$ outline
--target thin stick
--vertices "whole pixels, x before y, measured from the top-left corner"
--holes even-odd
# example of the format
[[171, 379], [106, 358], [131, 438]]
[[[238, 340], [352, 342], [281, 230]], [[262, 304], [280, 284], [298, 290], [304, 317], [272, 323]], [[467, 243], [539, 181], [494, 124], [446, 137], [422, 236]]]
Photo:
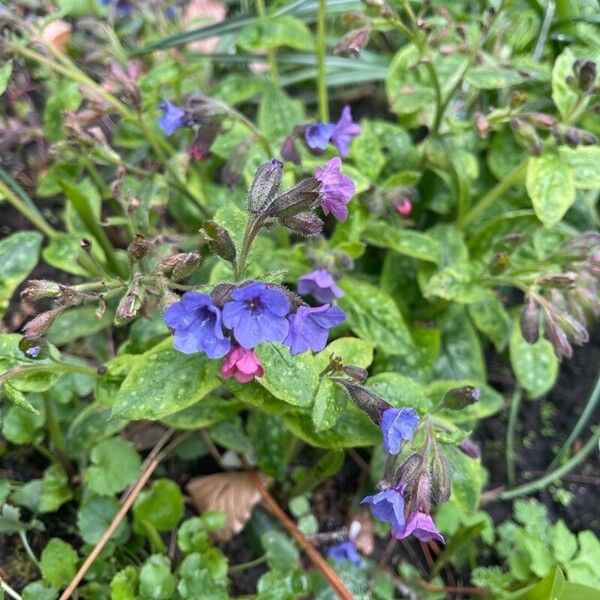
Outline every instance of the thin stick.
[[295, 541], [302, 549], [327, 580], [330, 585], [341, 600], [355, 600], [338, 575], [300, 531], [274, 499], [253, 470], [249, 468], [247, 470], [260, 494], [266, 507], [277, 519], [285, 528]]
[[10, 597], [15, 599], [16, 600], [22, 600], [22, 597], [11, 587], [0, 577], [0, 588], [6, 592]]

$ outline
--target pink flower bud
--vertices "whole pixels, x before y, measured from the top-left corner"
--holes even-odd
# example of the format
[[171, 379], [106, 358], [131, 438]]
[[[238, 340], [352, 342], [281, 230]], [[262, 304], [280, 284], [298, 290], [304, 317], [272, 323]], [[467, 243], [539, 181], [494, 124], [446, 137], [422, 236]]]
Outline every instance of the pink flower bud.
[[259, 358], [253, 350], [238, 346], [231, 348], [225, 359], [220, 371], [222, 377], [227, 378], [234, 377], [239, 383], [246, 383], [257, 377], [262, 377], [264, 374], [264, 370]]
[[411, 201], [407, 199], [404, 199], [396, 203], [395, 207], [397, 211], [400, 215], [404, 217], [408, 217], [411, 213], [413, 208]]

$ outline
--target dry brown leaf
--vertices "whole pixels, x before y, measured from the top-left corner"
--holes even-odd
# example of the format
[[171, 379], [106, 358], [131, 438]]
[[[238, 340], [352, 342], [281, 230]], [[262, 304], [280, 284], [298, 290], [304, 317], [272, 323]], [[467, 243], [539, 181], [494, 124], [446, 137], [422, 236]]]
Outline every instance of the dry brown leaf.
[[[183, 18], [183, 23], [191, 29], [204, 26], [223, 21], [227, 15], [227, 7], [222, 0], [191, 0], [184, 11]], [[214, 52], [220, 38], [216, 36], [200, 40], [189, 43], [189, 47], [194, 50], [206, 53]]]
[[359, 522], [361, 526], [360, 532], [356, 538], [355, 543], [356, 546], [361, 553], [367, 556], [371, 555], [374, 549], [374, 530], [372, 517], [368, 507], [360, 507], [353, 519], [354, 520]]
[[[198, 512], [217, 510], [224, 512], [227, 518], [227, 524], [225, 528], [216, 532], [215, 537], [222, 541], [227, 541], [241, 531], [249, 519], [255, 506], [261, 499], [261, 495], [255, 484], [251, 475], [245, 472], [225, 472], [196, 478], [189, 481], [186, 487]], [[259, 471], [258, 475], [263, 485], [268, 486], [272, 482], [271, 478]]]
[[48, 24], [42, 31], [42, 37], [45, 42], [58, 50], [63, 51], [71, 36], [72, 27], [70, 23], [60, 20], [55, 20]]

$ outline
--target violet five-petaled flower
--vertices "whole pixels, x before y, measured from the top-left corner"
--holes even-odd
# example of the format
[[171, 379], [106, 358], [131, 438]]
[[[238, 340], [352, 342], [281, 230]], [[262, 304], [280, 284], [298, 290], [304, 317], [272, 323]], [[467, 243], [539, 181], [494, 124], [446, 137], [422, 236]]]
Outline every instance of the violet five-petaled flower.
[[362, 564], [362, 560], [354, 543], [348, 539], [338, 544], [330, 547], [327, 551], [327, 556], [339, 562], [349, 561], [356, 566], [360, 566]]
[[332, 274], [328, 269], [320, 268], [302, 276], [298, 279], [297, 288], [299, 294], [304, 295], [312, 295], [318, 301], [324, 303], [328, 303], [344, 295], [343, 291], [338, 287]]
[[304, 137], [310, 149], [322, 151], [326, 150], [336, 126], [331, 123], [317, 123], [306, 126], [304, 130]]
[[264, 282], [256, 281], [243, 286], [232, 291], [231, 300], [223, 306], [223, 322], [228, 328], [233, 330], [233, 336], [242, 347], [252, 349], [262, 341], [283, 342], [289, 331], [289, 324], [287, 316], [290, 311], [290, 303], [283, 292], [270, 288]]
[[289, 316], [289, 333], [283, 344], [290, 346], [291, 355], [297, 355], [310, 349], [316, 352], [323, 350], [327, 343], [329, 329], [343, 322], [346, 316], [341, 308], [328, 304], [317, 307], [300, 306], [294, 314]]
[[380, 427], [383, 434], [384, 445], [387, 452], [391, 454], [398, 454], [404, 441], [411, 440], [419, 422], [419, 417], [415, 410], [411, 408], [389, 408], [383, 412], [380, 423]]
[[339, 221], [345, 221], [348, 216], [348, 210], [347, 205], [355, 192], [355, 184], [350, 178], [341, 172], [341, 160], [338, 156], [331, 159], [322, 167], [317, 168], [315, 172], [315, 177], [320, 183], [318, 191], [323, 212], [327, 215], [331, 212]]
[[230, 349], [230, 342], [223, 333], [221, 312], [219, 308], [215, 306], [210, 296], [203, 293], [190, 291], [185, 293], [179, 301], [172, 304], [165, 310], [164, 317], [165, 322], [174, 332], [174, 348], [182, 353], [189, 354], [203, 351], [210, 359], [222, 358]]
[[309, 125], [304, 128], [304, 137], [307, 144], [310, 149], [320, 151], [324, 151], [330, 142], [334, 144], [342, 157], [347, 156], [350, 144], [354, 138], [361, 133], [361, 127], [353, 121], [350, 106], [346, 105], [343, 109], [339, 120], [335, 124], [321, 122]]
[[158, 120], [160, 127], [167, 136], [172, 135], [177, 129], [185, 126], [185, 110], [171, 102], [167, 100], [160, 104], [159, 108], [163, 111], [163, 115]]
[[239, 383], [246, 383], [257, 377], [262, 377], [264, 373], [263, 365], [254, 351], [240, 346], [234, 346], [228, 353], [220, 370], [221, 375], [225, 378], [234, 377]]
[[399, 528], [393, 528], [392, 535], [397, 539], [403, 539], [412, 534], [418, 539], [424, 542], [428, 542], [434, 539], [439, 541], [445, 543], [444, 537], [434, 524], [432, 517], [427, 513], [419, 511], [409, 514], [403, 527]]
[[390, 488], [373, 495], [365, 497], [360, 504], [368, 504], [373, 515], [379, 520], [390, 523], [393, 531], [399, 531], [403, 530], [405, 522], [404, 513], [404, 499], [401, 489]]

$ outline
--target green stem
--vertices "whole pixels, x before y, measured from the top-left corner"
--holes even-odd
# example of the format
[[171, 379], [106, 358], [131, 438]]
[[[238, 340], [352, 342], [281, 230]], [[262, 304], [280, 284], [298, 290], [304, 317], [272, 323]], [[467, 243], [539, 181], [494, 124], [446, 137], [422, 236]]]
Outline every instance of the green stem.
[[325, 61], [326, 55], [326, 41], [325, 37], [326, 29], [326, 0], [319, 0], [317, 20], [317, 35], [316, 48], [317, 70], [317, 87], [319, 115], [320, 121], [325, 123], [329, 122], [329, 109], [326, 79]]
[[509, 487], [515, 486], [516, 481], [515, 456], [515, 436], [518, 413], [520, 408], [523, 394], [521, 388], [517, 387], [512, 398], [510, 408], [506, 440], [506, 455], [507, 477]]
[[598, 427], [587, 442], [578, 453], [560, 467], [553, 471], [538, 479], [509, 490], [500, 493], [496, 498], [502, 500], [509, 500], [535, 492], [544, 488], [567, 474], [584, 461], [591, 452], [596, 449], [600, 438], [600, 427]]
[[519, 182], [525, 174], [527, 169], [528, 159], [526, 159], [515, 168], [500, 181], [473, 206], [465, 215], [460, 224], [463, 228], [469, 224], [486, 210], [511, 187]]
[[19, 534], [22, 543], [27, 554], [35, 565], [39, 568], [39, 562], [32, 549], [27, 539], [25, 532], [20, 529]]
[[594, 412], [600, 400], [600, 371], [599, 373], [596, 382], [585, 407], [577, 422], [569, 436], [548, 467], [551, 468], [557, 463], [561, 461], [566, 455], [576, 439], [583, 429]]
[[229, 572], [239, 572], [262, 564], [266, 562], [267, 558], [266, 554], [262, 556], [247, 562], [234, 565], [230, 567]]
[[65, 442], [63, 433], [57, 418], [51, 401], [47, 394], [44, 394], [43, 398], [46, 415], [46, 423], [47, 423], [50, 440], [55, 450], [61, 453], [64, 451], [65, 446]]
[[17, 600], [22, 600], [22, 597], [11, 587], [0, 577], [0, 589], [2, 589], [9, 597], [14, 599]]
[[[275, 50], [274, 48], [268, 48], [267, 55], [271, 77], [274, 85], [279, 85], [279, 75], [277, 62]], [[257, 11], [260, 18], [263, 19], [267, 16], [265, 7], [264, 0], [256, 0], [257, 7]]]

